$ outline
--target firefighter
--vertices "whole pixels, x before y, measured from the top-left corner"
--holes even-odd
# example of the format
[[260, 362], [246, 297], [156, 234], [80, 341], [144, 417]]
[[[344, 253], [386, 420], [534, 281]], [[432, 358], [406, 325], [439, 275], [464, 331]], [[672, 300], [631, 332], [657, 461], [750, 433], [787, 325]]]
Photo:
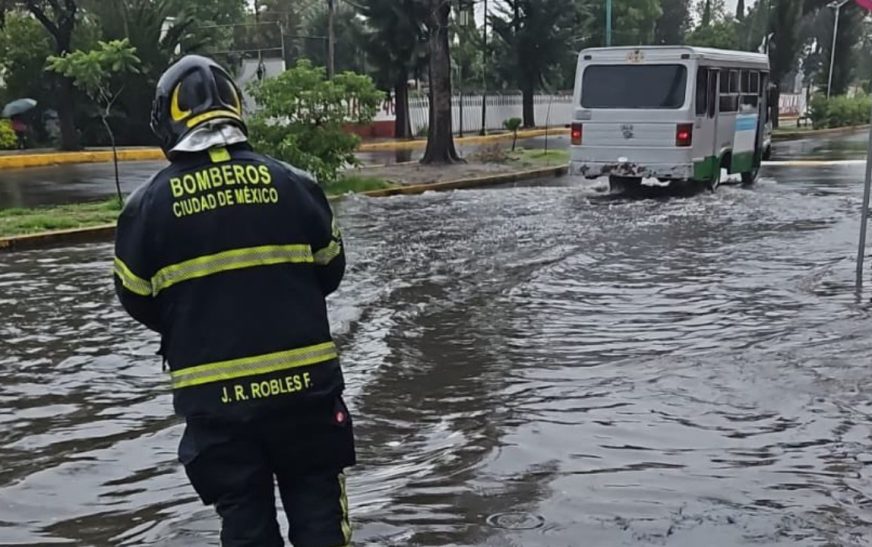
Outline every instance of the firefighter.
[[115, 289], [124, 308], [135, 319], [161, 335], [160, 351], [171, 378], [175, 411], [187, 421], [178, 454], [194, 489], [206, 505], [214, 505], [222, 520], [221, 545], [266, 547], [284, 545], [276, 518], [275, 483], [290, 524], [289, 540], [297, 547], [335, 547], [351, 543], [344, 470], [356, 463], [351, 418], [342, 398], [344, 383], [335, 345], [331, 337], [325, 298], [338, 288], [346, 267], [342, 236], [323, 191], [307, 174], [251, 150], [242, 116], [241, 93], [226, 71], [210, 59], [188, 55], [169, 68], [158, 82], [150, 124], [171, 164], [130, 196], [118, 221], [114, 266]]

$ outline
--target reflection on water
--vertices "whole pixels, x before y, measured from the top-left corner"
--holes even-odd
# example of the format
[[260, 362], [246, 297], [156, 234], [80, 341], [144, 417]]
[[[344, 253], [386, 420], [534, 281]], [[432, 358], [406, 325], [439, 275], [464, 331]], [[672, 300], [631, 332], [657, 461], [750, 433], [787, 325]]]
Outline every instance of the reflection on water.
[[[347, 280], [332, 302], [333, 321], [343, 350], [351, 404], [358, 415], [360, 459], [349, 486], [360, 545], [791, 545], [867, 545], [872, 529], [870, 513], [869, 363], [868, 308], [855, 302], [851, 285], [862, 166], [805, 171], [771, 169], [753, 190], [731, 187], [686, 198], [639, 200], [605, 198], [584, 184], [475, 191], [378, 200], [348, 199], [337, 206], [347, 234], [351, 266]], [[156, 340], [125, 317], [115, 303], [107, 274], [112, 249], [107, 244], [9, 255], [0, 258], [0, 543], [95, 545], [217, 545], [218, 520], [196, 500], [174, 456], [181, 425], [171, 415], [167, 382], [154, 355]], [[489, 515], [518, 512], [542, 516], [545, 526], [509, 531], [489, 525]]]

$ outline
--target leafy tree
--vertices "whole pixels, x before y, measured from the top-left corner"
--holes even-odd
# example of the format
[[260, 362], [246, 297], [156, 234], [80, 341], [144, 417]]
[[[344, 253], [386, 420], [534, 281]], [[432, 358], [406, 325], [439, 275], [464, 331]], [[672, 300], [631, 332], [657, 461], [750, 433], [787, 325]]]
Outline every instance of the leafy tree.
[[[355, 10], [341, 4], [336, 7], [334, 15], [334, 32], [336, 40], [335, 67], [337, 72], [350, 71], [361, 73], [365, 71], [364, 61], [365, 51], [362, 46], [365, 31], [363, 22]], [[327, 66], [327, 40], [317, 37], [327, 27], [328, 11], [325, 5], [315, 10], [307, 19], [304, 28], [307, 38], [303, 41], [302, 50], [303, 56], [309, 59], [317, 66]]]
[[730, 18], [725, 18], [711, 23], [707, 26], [702, 26], [698, 27], [691, 33], [687, 36], [687, 43], [696, 46], [735, 50], [741, 47], [736, 21]]
[[[845, 94], [854, 80], [858, 58], [859, 48], [863, 34], [863, 24], [866, 12], [851, 1], [842, 7], [840, 14], [838, 33], [836, 37], [835, 60], [833, 64], [833, 77], [831, 95]], [[828, 81], [832, 51], [835, 10], [826, 7], [826, 3], [820, 3], [824, 5], [816, 5], [818, 24], [814, 27], [817, 31], [813, 37], [821, 46], [821, 54], [824, 61], [824, 65], [819, 77], [819, 83], [824, 89], [828, 85]]]
[[40, 23], [28, 14], [20, 11], [10, 11], [6, 17], [6, 25], [0, 33], [0, 77], [4, 81], [10, 99], [29, 97], [36, 100], [43, 105], [52, 97], [51, 86], [45, 81], [43, 71], [45, 61], [52, 52], [51, 39]]
[[[613, 6], [613, 45], [646, 45], [652, 43], [655, 37], [656, 23], [663, 13], [660, 0], [615, 0]], [[598, 1], [593, 3], [587, 11], [593, 24], [584, 26], [589, 27], [589, 40], [591, 45], [605, 45], [604, 28], [601, 22], [605, 20], [605, 2]]]
[[690, 0], [662, 0], [661, 4], [662, 14], [656, 23], [654, 37], [654, 43], [661, 45], [678, 45], [684, 43], [684, 38], [690, 23]]
[[422, 162], [426, 164], [441, 163], [453, 163], [461, 161], [455, 149], [452, 131], [452, 98], [451, 65], [449, 39], [449, 29], [451, 9], [451, 2], [447, 0], [416, 0], [424, 2], [426, 9], [425, 25], [429, 38], [429, 67], [430, 93], [429, 130], [427, 146]]
[[566, 47], [577, 27], [578, 13], [572, 0], [505, 0], [504, 4], [491, 19], [493, 31], [506, 47], [507, 55], [503, 56], [500, 71], [522, 91], [523, 121], [525, 127], [535, 127], [534, 110], [534, 93], [545, 85], [548, 74], [565, 57], [574, 53]]
[[343, 166], [357, 163], [354, 153], [360, 138], [343, 130], [344, 125], [352, 123], [367, 123], [372, 120], [382, 99], [382, 95], [369, 77], [348, 72], [342, 73], [328, 81], [324, 67], [314, 67], [309, 60], [300, 60], [294, 67], [277, 76], [251, 85], [251, 91], [261, 109], [249, 122], [251, 143], [260, 150], [313, 173], [321, 183], [328, 184], [336, 180], [339, 171]]
[[736, 19], [741, 21], [745, 18], [746, 14], [745, 0], [738, 0], [737, 4], [736, 13]]
[[369, 62], [375, 66], [375, 78], [380, 87], [393, 90], [396, 104], [395, 135], [400, 138], [411, 138], [411, 127], [409, 113], [408, 80], [414, 75], [422, 71], [426, 65], [428, 44], [425, 36], [424, 21], [426, 14], [422, 0], [360, 0], [359, 9], [366, 22], [364, 42]]
[[[192, 53], [214, 51], [215, 44], [207, 42], [209, 34], [203, 34], [197, 26], [203, 24], [186, 12], [177, 11], [174, 0], [121, 0], [126, 6], [121, 20], [112, 21], [103, 18], [104, 38], [108, 40], [127, 39], [134, 48], [142, 62], [140, 71], [127, 76], [128, 83], [119, 99], [115, 115], [119, 117], [118, 123], [123, 129], [118, 136], [121, 142], [127, 144], [142, 144], [144, 135], [150, 141], [149, 118], [150, 108], [156, 84], [163, 71], [182, 53]], [[124, 34], [119, 34], [120, 29], [127, 29]]]
[[140, 63], [135, 50], [127, 40], [107, 42], [99, 42], [99, 48], [87, 52], [80, 50], [59, 56], [49, 57], [48, 69], [70, 79], [102, 108], [100, 117], [112, 143], [115, 172], [116, 187], [119, 203], [123, 203], [118, 172], [118, 161], [114, 133], [108, 121], [111, 110], [123, 87], [117, 88], [112, 76], [138, 72]]
[[803, 13], [803, 4], [795, 0], [765, 0], [769, 3], [764, 7], [769, 13], [769, 32], [772, 36], [769, 51], [772, 81], [777, 87], [772, 107], [772, 117], [774, 127], [778, 128], [778, 108], [780, 93], [780, 86], [785, 79], [796, 67], [801, 47], [800, 25]]
[[[52, 37], [54, 41], [54, 54], [62, 56], [70, 52], [72, 48], [73, 33], [76, 25], [79, 8], [76, 0], [23, 0], [23, 4], [44, 27]], [[61, 132], [61, 147], [65, 150], [73, 150], [79, 148], [78, 137], [76, 130], [74, 118], [75, 114], [74, 87], [72, 79], [62, 75], [57, 78], [57, 94], [56, 98]]]

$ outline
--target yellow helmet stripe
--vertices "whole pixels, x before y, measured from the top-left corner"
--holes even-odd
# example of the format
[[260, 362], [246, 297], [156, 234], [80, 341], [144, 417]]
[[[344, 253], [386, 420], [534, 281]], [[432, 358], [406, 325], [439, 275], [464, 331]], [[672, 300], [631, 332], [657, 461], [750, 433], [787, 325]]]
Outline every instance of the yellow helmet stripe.
[[228, 118], [241, 121], [241, 117], [236, 113], [230, 110], [214, 110], [216, 111], [207, 112], [197, 116], [187, 121], [187, 126], [191, 128], [210, 120], [217, 118]]
[[179, 95], [181, 86], [180, 82], [175, 88], [172, 95], [171, 104], [171, 117], [176, 122], [181, 122], [190, 116], [192, 112], [191, 110], [183, 111], [180, 106], [179, 101]]

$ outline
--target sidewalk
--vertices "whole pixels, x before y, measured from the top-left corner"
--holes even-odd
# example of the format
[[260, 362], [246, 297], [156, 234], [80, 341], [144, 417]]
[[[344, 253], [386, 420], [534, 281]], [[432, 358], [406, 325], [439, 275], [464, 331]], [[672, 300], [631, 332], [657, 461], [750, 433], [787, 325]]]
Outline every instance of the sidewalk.
[[[33, 167], [46, 167], [64, 164], [99, 163], [112, 161], [112, 149], [99, 148], [73, 152], [65, 152], [49, 149], [37, 149], [22, 151], [0, 151], [0, 169], [17, 169]], [[426, 147], [427, 139], [416, 139], [414, 140], [391, 140], [363, 142], [358, 148], [359, 152], [393, 151], [421, 149]], [[144, 147], [119, 148], [118, 155], [120, 161], [164, 161], [165, 157], [161, 149]], [[460, 145], [505, 141], [513, 138], [512, 133], [501, 132], [483, 136], [455, 137], [455, 144]], [[556, 136], [565, 134], [569, 131], [564, 128], [550, 128], [519, 131], [518, 139], [533, 138], [547, 134]]]

